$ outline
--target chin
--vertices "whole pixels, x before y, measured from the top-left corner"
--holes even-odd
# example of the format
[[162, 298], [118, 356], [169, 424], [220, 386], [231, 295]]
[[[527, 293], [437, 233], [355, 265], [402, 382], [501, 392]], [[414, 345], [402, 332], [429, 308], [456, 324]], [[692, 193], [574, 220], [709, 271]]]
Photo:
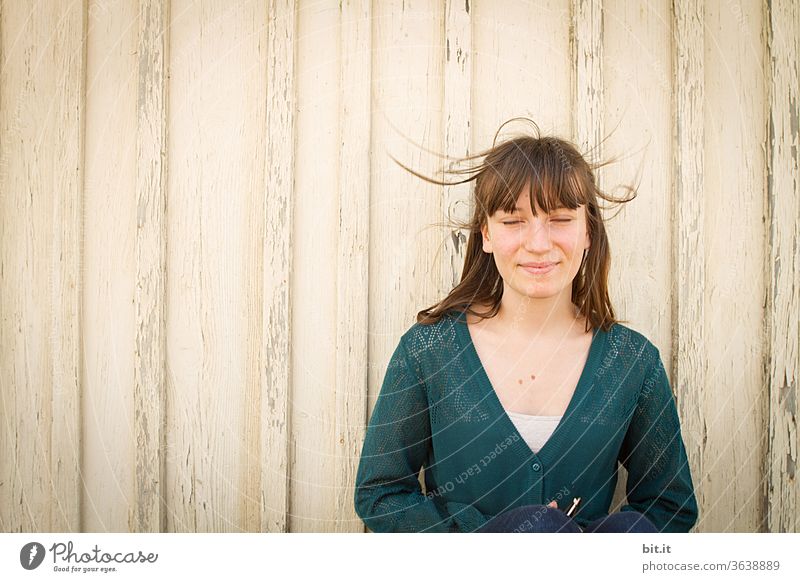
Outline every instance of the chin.
[[529, 299], [548, 299], [553, 298], [560, 294], [560, 290], [538, 287], [520, 289], [519, 294]]

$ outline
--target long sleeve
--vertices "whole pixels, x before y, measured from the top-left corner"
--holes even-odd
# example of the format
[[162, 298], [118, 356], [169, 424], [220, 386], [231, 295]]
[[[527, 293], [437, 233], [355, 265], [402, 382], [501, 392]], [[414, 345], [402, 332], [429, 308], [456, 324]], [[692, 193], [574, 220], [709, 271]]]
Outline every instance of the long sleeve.
[[427, 396], [424, 383], [419, 377], [401, 339], [389, 363], [385, 377], [369, 423], [357, 473], [354, 499], [356, 512], [373, 532], [443, 532], [458, 531], [458, 526], [437, 498], [424, 496], [418, 478], [418, 473], [428, 455], [431, 439], [431, 432]]
[[674, 399], [664, 367], [657, 349], [653, 347], [656, 352], [638, 398], [638, 402], [620, 452], [619, 460], [629, 472], [626, 489], [628, 504], [622, 507], [621, 511], [635, 510], [643, 514], [662, 532], [688, 532], [697, 520], [698, 510], [687, 456], [681, 435], [679, 419]]

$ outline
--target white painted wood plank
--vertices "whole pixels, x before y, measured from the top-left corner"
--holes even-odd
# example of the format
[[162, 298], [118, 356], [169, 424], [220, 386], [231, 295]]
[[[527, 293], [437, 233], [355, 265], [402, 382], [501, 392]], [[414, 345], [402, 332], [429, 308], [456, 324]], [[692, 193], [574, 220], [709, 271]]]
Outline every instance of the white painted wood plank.
[[133, 404], [135, 322], [134, 318], [136, 214], [136, 156], [137, 44], [138, 26], [137, 1], [120, 2], [112, 12], [106, 3], [95, 1], [89, 3], [87, 55], [86, 158], [84, 204], [83, 297], [82, 343], [84, 355], [82, 410], [83, 447], [82, 454], [83, 495], [82, 520], [84, 532], [130, 532], [133, 509], [135, 443]]
[[[690, 369], [680, 368], [686, 382], [681, 398], [686, 402], [683, 411], [702, 432], [699, 457], [692, 460], [702, 513], [695, 532], [752, 532], [760, 530], [763, 517], [763, 464], [767, 426], [763, 336], [765, 237], [763, 218], [765, 213], [765, 95], [761, 0], [752, 0], [727, 4], [707, 3], [704, 11], [703, 92], [703, 158], [702, 177], [704, 190], [701, 229], [704, 252], [704, 280], [696, 282], [703, 294], [705, 319], [702, 323], [703, 345], [692, 345], [694, 330], [698, 324], [685, 310], [680, 335], [689, 334], [688, 350], [701, 349], [707, 363], [706, 384], [700, 391]], [[691, 186], [682, 196], [697, 197]], [[691, 263], [697, 259], [690, 254], [682, 260]], [[697, 356], [684, 361], [697, 366]], [[685, 289], [693, 297], [697, 290]], [[680, 208], [687, 201], [675, 201]], [[690, 282], [681, 278], [681, 286]]]
[[[670, 187], [671, 125], [670, 121], [671, 57], [670, 2], [662, 1], [643, 6], [615, 0], [604, 0], [598, 32], [597, 7], [594, 3], [576, 7], [576, 14], [584, 23], [576, 25], [576, 66], [585, 72], [576, 77], [576, 99], [582, 104], [577, 111], [586, 120], [580, 128], [581, 118], [576, 114], [575, 139], [584, 147], [598, 149], [589, 156], [595, 161], [617, 160], [596, 172], [600, 188], [616, 197], [630, 194], [623, 188], [641, 179], [640, 192], [636, 200], [604, 212], [612, 259], [609, 277], [609, 289], [616, 316], [629, 326], [645, 335], [658, 346], [665, 362], [669, 367], [671, 323], [671, 285]], [[627, 473], [621, 466], [611, 510], [616, 510], [624, 502]], [[585, 53], [597, 49], [595, 37], [601, 33], [603, 59]], [[587, 86], [599, 74], [602, 88], [599, 92]], [[578, 27], [587, 32], [578, 36]], [[596, 115], [599, 106], [603, 114]]]
[[767, 27], [769, 117], [767, 146], [768, 174], [767, 190], [769, 241], [769, 269], [770, 285], [767, 297], [767, 329], [769, 345], [769, 432], [767, 466], [767, 532], [796, 532], [800, 530], [800, 481], [797, 477], [799, 434], [797, 423], [798, 413], [797, 400], [799, 359], [800, 267], [800, 158], [798, 152], [800, 129], [798, 125], [800, 102], [800, 74], [798, 62], [800, 55], [800, 6], [790, 0], [775, 0], [767, 4]]
[[[570, 55], [573, 103], [572, 130], [571, 138], [590, 164], [602, 161], [602, 142], [605, 132], [604, 123], [603, 38], [603, 0], [572, 0], [572, 25], [570, 29]], [[625, 486], [628, 472], [620, 464], [617, 483], [611, 505], [610, 511], [615, 511], [625, 503]]]
[[340, 120], [339, 183], [336, 336], [336, 389], [334, 441], [336, 462], [334, 484], [335, 499], [334, 530], [341, 532], [364, 532], [364, 525], [355, 513], [353, 495], [361, 448], [365, 435], [368, 390], [367, 375], [368, 353], [369, 271], [370, 136], [371, 102], [370, 98], [372, 43], [372, 5], [368, 0], [344, 0], [341, 4], [341, 81], [339, 113]]
[[81, 348], [80, 343], [81, 251], [84, 123], [85, 33], [86, 5], [81, 3], [46, 5], [33, 12], [25, 4], [5, 4], [0, 14], [0, 161], [0, 310], [0, 401], [4, 419], [0, 449], [0, 523], [5, 531], [80, 531], [81, 494], [80, 469], [80, 420]]
[[291, 532], [327, 532], [335, 530], [338, 492], [334, 487], [338, 471], [337, 416], [339, 393], [337, 389], [339, 313], [337, 249], [342, 228], [347, 228], [340, 222], [341, 195], [338, 190], [339, 181], [349, 168], [340, 164], [342, 144], [340, 129], [342, 106], [348, 106], [340, 93], [343, 89], [341, 63], [344, 35], [342, 10], [337, 2], [320, 2], [306, 7], [298, 13], [296, 67], [297, 73], [296, 168], [294, 172], [294, 192], [295, 198], [293, 226], [292, 312], [296, 323], [292, 330], [291, 441], [290, 474], [302, 476], [291, 487], [289, 504], [292, 509], [288, 526]]
[[574, 71], [572, 76], [573, 82], [574, 109], [572, 138], [583, 153], [591, 152], [594, 159], [599, 160], [602, 156], [601, 142], [604, 136], [603, 112], [604, 113], [602, 68], [603, 62], [603, 49], [602, 20], [603, 0], [573, 0], [572, 10], [573, 20], [571, 39], [572, 48], [571, 55]]
[[165, 502], [166, 498], [166, 409], [165, 367], [166, 363], [166, 188], [167, 78], [169, 31], [169, 0], [142, 0], [139, 6], [138, 23], [138, 66], [136, 180], [136, 281], [134, 307], [135, 311], [134, 414], [135, 460], [133, 531], [157, 533], [166, 530]]
[[262, 446], [263, 422], [263, 351], [264, 315], [266, 303], [264, 292], [264, 248], [266, 232], [266, 206], [265, 175], [269, 170], [266, 164], [266, 145], [269, 132], [267, 124], [268, 66], [268, 0], [257, 0], [242, 16], [252, 20], [247, 26], [243, 35], [245, 49], [238, 58], [241, 62], [238, 81], [243, 87], [242, 105], [245, 109], [245, 117], [239, 122], [247, 128], [246, 134], [250, 152], [241, 151], [241, 163], [249, 167], [247, 182], [243, 185], [244, 237], [242, 243], [246, 256], [243, 263], [243, 311], [239, 315], [245, 319], [244, 370], [242, 428], [238, 471], [241, 477], [238, 505], [238, 525], [241, 530], [249, 532], [261, 532], [263, 521], [263, 479], [265, 463]]
[[[705, 332], [704, 286], [706, 279], [704, 237], [705, 233], [704, 140], [704, 12], [689, 0], [676, 0], [673, 4], [674, 57], [673, 80], [674, 92], [673, 109], [675, 133], [673, 145], [673, 223], [674, 241], [672, 257], [675, 272], [671, 282], [674, 290], [673, 314], [672, 385], [676, 394], [689, 461], [696, 479], [704, 474], [707, 412], [705, 404], [707, 358]], [[701, 479], [696, 493], [699, 506], [704, 506], [705, 498]]]
[[603, 34], [604, 136], [603, 157], [618, 160], [598, 171], [600, 187], [615, 196], [627, 195], [624, 185], [639, 185], [639, 194], [635, 200], [605, 213], [612, 258], [609, 279], [609, 291], [617, 316], [645, 335], [658, 347], [667, 366], [671, 360], [672, 298], [671, 287], [674, 269], [671, 264], [672, 237], [670, 232], [672, 177], [671, 65], [672, 55], [670, 2], [663, 0], [642, 5], [619, 0], [604, 0]]
[[[80, 474], [81, 452], [80, 404], [82, 357], [80, 337], [81, 319], [81, 266], [83, 219], [83, 181], [84, 162], [86, 53], [85, 48], [87, 5], [83, 2], [53, 5], [48, 38], [54, 43], [48, 68], [40, 72], [55, 82], [55, 93], [42, 97], [54, 114], [52, 139], [53, 157], [50, 162], [55, 170], [51, 183], [43, 183], [45, 196], [53, 195], [49, 256], [51, 271], [48, 283], [53, 310], [51, 314], [52, 370], [52, 426], [50, 456], [51, 470], [50, 529], [54, 531], [81, 531], [80, 516], [82, 484]], [[60, 99], [54, 108], [53, 95], [58, 95]]]
[[383, 375], [380, 369], [395, 348], [400, 335], [415, 321], [417, 312], [438, 300], [439, 271], [434, 260], [441, 236], [430, 226], [441, 220], [441, 187], [423, 181], [396, 165], [389, 156], [393, 156], [408, 166], [427, 175], [434, 175], [441, 161], [429, 152], [440, 150], [443, 138], [441, 119], [430, 106], [431, 102], [441, 103], [442, 93], [444, 12], [440, 3], [427, 0], [412, 3], [396, 0], [375, 5], [372, 98], [373, 106], [371, 206], [370, 231], [381, 235], [370, 240], [370, 395], [376, 397]]
[[[445, 6], [444, 103], [443, 107], [444, 127], [444, 161], [447, 165], [454, 159], [460, 159], [470, 154], [472, 110], [472, 76], [473, 60], [472, 37], [472, 21], [469, 1], [447, 0]], [[457, 228], [448, 227], [442, 234], [444, 235], [441, 259], [441, 284], [439, 295], [444, 298], [460, 280], [466, 252], [468, 233]], [[451, 186], [445, 186], [443, 190], [443, 211], [445, 220], [463, 223], [468, 222], [472, 212], [470, 195], [471, 187], [470, 183]], [[445, 174], [444, 179], [449, 182], [465, 177]]]
[[[472, 32], [474, 61], [472, 95], [472, 151], [477, 152], [491, 147], [493, 138], [500, 124], [513, 117], [526, 116], [537, 122], [544, 133], [554, 133], [565, 138], [571, 135], [573, 102], [571, 94], [570, 39], [570, 0], [545, 0], [534, 3], [511, 0], [497, 0], [490, 2], [471, 2], [471, 19], [476, 23]], [[503, 135], [530, 129], [525, 125], [508, 125]]]
[[395, 164], [389, 155], [424, 175], [434, 176], [442, 161], [429, 152], [440, 152], [444, 138], [442, 118], [438, 114], [443, 95], [445, 13], [443, 3], [428, 0], [413, 2], [394, 0], [374, 4], [374, 23], [372, 87], [372, 168], [370, 216], [370, 231], [376, 234], [370, 239], [369, 370], [369, 411], [373, 408], [383, 380], [387, 364], [402, 334], [415, 322], [417, 313], [440, 299], [442, 255], [440, 251], [442, 230], [433, 226], [442, 220], [442, 187], [417, 178]]
[[246, 316], [253, 299], [252, 241], [246, 239], [252, 231], [249, 219], [253, 191], [263, 188], [263, 160], [254, 152], [263, 147], [263, 134], [250, 111], [264, 97], [264, 77], [258, 75], [261, 33], [266, 6], [262, 3], [237, 4], [173, 2], [171, 6], [171, 43], [168, 140], [167, 351], [169, 357], [167, 369], [167, 473], [168, 531], [225, 532], [251, 527], [243, 518], [249, 511], [241, 492], [252, 485], [246, 478], [248, 467], [244, 459], [256, 452], [246, 447], [247, 426], [252, 428], [253, 402], [246, 402], [247, 382], [254, 379], [248, 343], [259, 340]]
[[265, 216], [266, 228], [263, 251], [264, 303], [262, 351], [261, 438], [262, 471], [261, 480], [261, 530], [267, 532], [288, 532], [289, 496], [289, 401], [291, 390], [291, 343], [293, 332], [291, 294], [294, 187], [296, 138], [295, 133], [296, 102], [295, 75], [297, 18], [294, 3], [287, 0], [269, 0], [267, 15], [267, 85], [265, 187], [266, 212]]

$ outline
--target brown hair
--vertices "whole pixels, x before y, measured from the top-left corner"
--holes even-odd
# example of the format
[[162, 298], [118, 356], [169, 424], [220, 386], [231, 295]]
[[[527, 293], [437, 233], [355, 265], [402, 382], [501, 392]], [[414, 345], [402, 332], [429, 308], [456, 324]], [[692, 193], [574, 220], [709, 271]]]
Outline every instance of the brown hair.
[[[482, 251], [482, 229], [489, 217], [499, 210], [512, 211], [523, 188], [530, 184], [531, 209], [536, 213], [536, 205], [547, 213], [558, 207], [575, 209], [582, 204], [585, 208], [591, 244], [572, 283], [572, 301], [587, 321], [587, 327], [609, 329], [617, 320], [608, 294], [607, 283], [610, 264], [609, 244], [598, 198], [613, 203], [626, 203], [636, 196], [635, 188], [624, 186], [630, 195], [622, 198], [614, 198], [598, 189], [593, 171], [609, 162], [590, 164], [571, 142], [552, 136], [542, 136], [534, 122], [524, 118], [514, 118], [500, 125], [492, 149], [456, 161], [461, 163], [483, 158], [483, 162], [466, 169], [446, 170], [453, 174], [473, 174], [464, 180], [453, 182], [436, 180], [418, 173], [394, 159], [403, 168], [426, 181], [441, 185], [455, 185], [475, 180], [472, 219], [466, 223], [452, 223], [456, 227], [470, 230], [461, 280], [442, 301], [418, 313], [417, 321], [422, 324], [437, 323], [448, 311], [455, 310], [483, 318], [493, 317], [498, 313], [503, 293], [503, 282], [491, 255]], [[535, 127], [535, 135], [521, 135], [496, 144], [497, 136], [505, 124], [518, 119], [528, 121]], [[487, 304], [491, 306], [488, 312], [476, 312], [472, 304]]]

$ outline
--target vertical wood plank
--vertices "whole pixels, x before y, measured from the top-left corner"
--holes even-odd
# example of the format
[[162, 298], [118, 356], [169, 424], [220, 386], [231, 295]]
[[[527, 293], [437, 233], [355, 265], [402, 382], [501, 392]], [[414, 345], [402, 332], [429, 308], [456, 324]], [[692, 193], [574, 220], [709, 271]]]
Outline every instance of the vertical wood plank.
[[[447, 162], [454, 158], [461, 158], [469, 155], [471, 138], [472, 56], [472, 21], [469, 2], [460, 0], [445, 0], [445, 45], [443, 114], [444, 118], [444, 155]], [[441, 263], [442, 274], [439, 295], [443, 298], [460, 281], [466, 250], [468, 234], [458, 229], [449, 229], [444, 242]], [[443, 210], [446, 219], [467, 222], [471, 216], [470, 183], [453, 186], [445, 186], [443, 190]], [[454, 176], [446, 175], [448, 181], [453, 180]]]
[[296, 171], [293, 175], [293, 222], [292, 314], [293, 320], [291, 385], [290, 476], [301, 475], [302, 479], [290, 488], [289, 506], [298, 510], [291, 512], [288, 529], [293, 532], [329, 532], [337, 527], [338, 490], [334, 487], [341, 465], [336, 464], [339, 448], [337, 408], [341, 394], [336, 388], [338, 367], [341, 362], [337, 361], [338, 309], [337, 287], [339, 235], [344, 226], [340, 221], [340, 212], [350, 212], [342, 208], [338, 185], [349, 168], [340, 164], [343, 145], [341, 138], [342, 106], [342, 58], [353, 58], [342, 53], [342, 6], [337, 2], [319, 2], [298, 12], [295, 56], [296, 80], [295, 91], [297, 116], [295, 128]]
[[167, 72], [169, 32], [169, 0], [142, 0], [139, 7], [136, 184], [137, 208], [136, 252], [134, 401], [135, 462], [133, 531], [154, 533], [166, 530], [166, 516], [163, 506], [166, 498], [165, 463], [165, 406], [166, 402], [165, 383], [166, 347], [165, 343], [166, 237], [166, 134]]
[[603, 63], [603, 35], [602, 26], [603, 0], [573, 0], [572, 6], [573, 18], [571, 33], [573, 73], [572, 77], [574, 104], [574, 112], [572, 118], [572, 138], [583, 152], [593, 151], [593, 157], [601, 158], [600, 147], [604, 132], [603, 115], [604, 108], [602, 67]]
[[85, 59], [86, 2], [40, 6], [35, 10], [24, 4], [4, 4], [0, 17], [0, 136], [0, 301], [0, 398], [4, 421], [0, 449], [0, 523], [5, 531], [80, 531], [81, 484], [80, 475], [81, 454], [80, 415], [81, 365], [80, 325], [81, 309], [81, 251], [85, 92]]
[[338, 245], [337, 272], [335, 419], [335, 532], [364, 532], [364, 526], [356, 514], [353, 503], [353, 494], [360, 453], [364, 438], [368, 391], [367, 374], [368, 352], [369, 256], [370, 155], [372, 7], [370, 0], [344, 0], [340, 5], [341, 38], [340, 123]]
[[[705, 319], [702, 324], [706, 387], [702, 390], [690, 383], [685, 386], [686, 409], [699, 410], [702, 417], [701, 458], [693, 478], [703, 500], [700, 519], [695, 529], [704, 532], [758, 532], [763, 514], [763, 461], [766, 450], [766, 384], [763, 346], [765, 283], [765, 148], [765, 82], [761, 0], [740, 0], [732, 3], [705, 3], [703, 18], [704, 51], [703, 58], [703, 196], [691, 191], [683, 194], [702, 198], [704, 223], [701, 227], [704, 251], [704, 280], [702, 286]], [[684, 329], [699, 325], [695, 320], [682, 321]], [[683, 260], [696, 261], [692, 254]], [[685, 376], [687, 382], [700, 381]]]
[[266, 222], [265, 218], [267, 199], [265, 195], [266, 150], [265, 145], [269, 131], [266, 120], [268, 85], [267, 54], [268, 46], [268, 0], [257, 0], [248, 9], [252, 19], [247, 36], [248, 52], [240, 58], [243, 63], [241, 81], [245, 86], [245, 114], [242, 124], [251, 127], [251, 152], [242, 151], [242, 156], [252, 167], [243, 204], [246, 214], [243, 246], [247, 249], [244, 264], [244, 311], [246, 318], [243, 398], [240, 404], [243, 418], [243, 434], [241, 440], [241, 485], [239, 493], [239, 526], [243, 531], [258, 532], [262, 530], [263, 503], [262, 498], [264, 463], [262, 436], [264, 419], [262, 415], [263, 397], [262, 369], [263, 331], [265, 306], [264, 283], [264, 251]]
[[53, 202], [50, 293], [54, 310], [51, 316], [52, 360], [52, 426], [50, 457], [52, 476], [52, 498], [50, 528], [55, 531], [80, 531], [81, 483], [80, 475], [81, 457], [80, 413], [81, 369], [82, 357], [80, 337], [81, 301], [81, 265], [83, 221], [83, 187], [85, 115], [86, 45], [87, 10], [86, 1], [59, 6], [55, 18], [53, 61], [48, 73], [53, 75], [56, 81], [55, 93], [61, 97], [54, 118], [54, 155], [52, 167], [56, 169], [53, 184], [43, 184], [55, 194]]
[[768, 276], [770, 281], [766, 311], [769, 348], [769, 431], [767, 469], [767, 532], [797, 532], [800, 518], [800, 481], [797, 477], [798, 451], [800, 440], [797, 399], [799, 358], [800, 268], [800, 160], [798, 152], [800, 137], [798, 122], [800, 107], [800, 77], [798, 69], [800, 26], [800, 7], [792, 0], [768, 0], [765, 5], [767, 34], [768, 74], [768, 126], [767, 149], [768, 170], [767, 191], [769, 242]]
[[[673, 108], [674, 116], [673, 171], [674, 195], [672, 212], [674, 233], [673, 260], [676, 275], [673, 279], [673, 298], [672, 384], [677, 396], [683, 431], [690, 437], [685, 439], [689, 460], [697, 482], [704, 472], [703, 451], [706, 437], [706, 416], [703, 412], [707, 362], [704, 327], [705, 323], [703, 290], [705, 281], [704, 212], [703, 114], [704, 100], [704, 13], [693, 1], [676, 0], [673, 4], [674, 58], [673, 80], [674, 94]], [[704, 506], [703, 488], [697, 490], [698, 505]]]
[[128, 532], [133, 528], [135, 459], [134, 406], [135, 315], [137, 206], [136, 186], [138, 1], [128, 0], [111, 5], [105, 0], [90, 0], [88, 9], [86, 137], [83, 252], [82, 259], [83, 288], [81, 341], [83, 350], [82, 413], [83, 448], [82, 453], [82, 475], [84, 484], [83, 531]]
[[[475, 24], [472, 31], [472, 42], [474, 55], [472, 97], [472, 151], [480, 151], [489, 147], [500, 123], [514, 117], [526, 116], [534, 120], [544, 133], [569, 136], [571, 132], [573, 105], [571, 90], [570, 44], [571, 2], [567, 0], [543, 0], [533, 3], [514, 0], [495, 0], [491, 2], [470, 2], [472, 20]], [[521, 130], [530, 131], [528, 126], [508, 124], [500, 139]]]
[[674, 271], [670, 257], [673, 242], [670, 229], [664, 225], [671, 213], [671, 178], [672, 154], [671, 133], [672, 55], [671, 2], [667, 0], [636, 4], [620, 0], [604, 0], [603, 35], [604, 134], [603, 157], [617, 160], [599, 171], [600, 184], [614, 195], [626, 194], [619, 187], [625, 185], [639, 186], [639, 194], [635, 200], [606, 214], [612, 261], [609, 279], [609, 291], [617, 316], [648, 337], [660, 350], [665, 363], [670, 362], [672, 323], [671, 315], [673, 298], [670, 288]]
[[264, 95], [262, 16], [267, 12], [264, 2], [228, 3], [171, 0], [168, 105], [169, 121], [167, 138], [169, 155], [167, 210], [167, 407], [167, 531], [221, 532], [260, 528], [261, 516], [253, 513], [254, 503], [245, 496], [259, 490], [253, 484], [254, 410], [261, 403], [246, 400], [254, 395], [247, 382], [260, 386], [261, 371], [256, 375], [249, 343], [256, 341], [261, 349], [260, 331], [254, 335], [249, 311], [261, 269], [254, 269], [252, 233], [256, 232], [250, 215], [256, 190], [264, 197], [264, 131], [258, 115]]
[[[639, 5], [621, 0], [603, 0], [600, 32], [603, 57], [600, 63], [589, 61], [581, 64], [580, 39], [576, 39], [575, 64], [585, 69], [583, 86], [599, 70], [602, 91], [599, 96], [589, 88], [576, 87], [576, 97], [584, 102], [583, 111], [590, 123], [597, 123], [596, 108], [602, 106], [600, 144], [595, 159], [615, 159], [613, 163], [598, 170], [597, 177], [600, 187], [612, 195], [626, 194], [619, 186], [631, 185], [640, 187], [636, 200], [604, 212], [610, 245], [611, 259], [609, 291], [617, 317], [630, 327], [644, 334], [658, 347], [665, 362], [670, 360], [671, 316], [672, 296], [669, 289], [673, 271], [670, 258], [672, 242], [669, 226], [664, 226], [670, 215], [671, 167], [671, 47], [670, 1], [665, 0]], [[598, 35], [596, 6], [588, 5], [576, 10], [576, 14], [586, 21], [581, 27], [591, 35]], [[623, 504], [627, 472], [621, 467], [611, 510]], [[576, 115], [575, 139], [579, 142], [599, 138], [594, 125], [579, 129], [580, 118]], [[591, 47], [589, 35], [583, 39], [583, 46]]]
[[267, 112], [266, 117], [267, 134], [265, 167], [266, 233], [264, 244], [264, 302], [266, 306], [263, 322], [262, 367], [262, 493], [262, 513], [261, 530], [267, 532], [288, 532], [289, 494], [289, 413], [292, 322], [291, 313], [292, 235], [294, 192], [293, 184], [295, 152], [295, 80], [296, 6], [289, 0], [270, 0], [268, 10]]
[[[571, 75], [573, 102], [573, 111], [571, 119], [572, 133], [570, 137], [590, 162], [602, 160], [602, 140], [604, 136], [604, 121], [603, 40], [603, 0], [572, 0], [572, 23], [570, 29]], [[611, 507], [617, 508], [625, 503], [625, 486], [627, 475], [625, 468], [619, 465], [619, 475]], [[601, 187], [605, 186], [600, 178], [596, 176]]]
[[420, 180], [399, 167], [389, 158], [390, 154], [408, 166], [427, 175], [434, 175], [441, 161], [428, 152], [441, 150], [444, 139], [444, 119], [436, 114], [444, 97], [443, 79], [445, 62], [442, 46], [446, 48], [445, 5], [434, 0], [403, 1], [392, 0], [374, 4], [372, 91], [373, 112], [370, 223], [370, 232], [376, 234], [370, 239], [369, 350], [369, 411], [373, 408], [385, 374], [386, 365], [402, 334], [415, 322], [417, 312], [441, 299], [442, 275], [441, 258], [441, 230], [433, 226], [442, 220], [442, 187]]

